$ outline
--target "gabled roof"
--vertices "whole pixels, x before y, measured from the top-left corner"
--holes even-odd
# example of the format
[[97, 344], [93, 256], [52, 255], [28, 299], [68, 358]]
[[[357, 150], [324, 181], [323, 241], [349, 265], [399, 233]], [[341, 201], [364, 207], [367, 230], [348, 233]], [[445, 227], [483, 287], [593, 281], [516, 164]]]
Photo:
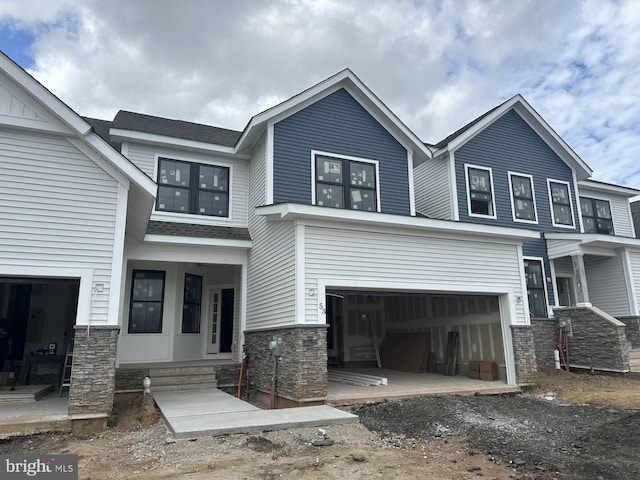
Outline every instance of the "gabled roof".
[[243, 132], [179, 120], [170, 119], [127, 111], [120, 110], [116, 115], [109, 128], [142, 132], [159, 135], [178, 138], [200, 142], [210, 143], [230, 147], [234, 147]]
[[439, 142], [434, 145], [437, 150], [434, 154], [434, 157], [446, 151], [454, 151], [463, 145], [511, 110], [516, 111], [521, 117], [571, 169], [575, 171], [578, 180], [588, 179], [593, 174], [592, 170], [529, 104], [521, 95], [518, 94], [480, 116]]
[[342, 88], [346, 90], [355, 99], [404, 146], [413, 152], [414, 162], [420, 163], [431, 157], [431, 152], [425, 144], [349, 69], [345, 69], [336, 74], [276, 105], [252, 117], [244, 129], [236, 147], [238, 151], [248, 147], [260, 136], [269, 123], [275, 123], [303, 109], [324, 97]]
[[152, 180], [136, 167], [127, 159], [109, 145], [94, 132], [92, 125], [85, 120], [12, 60], [2, 52], [0, 52], [0, 70], [55, 117], [63, 123], [70, 130], [70, 134], [75, 134], [84, 145], [105, 159], [118, 170], [152, 197], [155, 197], [155, 186]]

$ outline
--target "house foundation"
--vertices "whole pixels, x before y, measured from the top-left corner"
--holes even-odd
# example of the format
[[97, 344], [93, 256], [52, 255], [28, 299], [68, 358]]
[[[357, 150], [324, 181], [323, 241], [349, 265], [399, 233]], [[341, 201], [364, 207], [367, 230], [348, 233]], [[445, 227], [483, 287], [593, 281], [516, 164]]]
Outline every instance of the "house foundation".
[[634, 348], [640, 348], [640, 316], [626, 316], [622, 317], [615, 317], [619, 320], [625, 324], [626, 328], [625, 332], [628, 340]]
[[68, 411], [70, 415], [97, 414], [108, 416], [112, 411], [115, 385], [115, 370], [117, 343], [119, 331], [119, 326], [75, 326], [73, 361], [71, 376], [71, 384], [69, 394]]
[[269, 346], [274, 337], [281, 337], [283, 346], [282, 357], [278, 360], [275, 396], [285, 399], [284, 405], [320, 403], [326, 399], [328, 387], [326, 329], [326, 325], [307, 325], [249, 331], [245, 332], [245, 340], [248, 362], [251, 388], [266, 394], [271, 391], [276, 359]]

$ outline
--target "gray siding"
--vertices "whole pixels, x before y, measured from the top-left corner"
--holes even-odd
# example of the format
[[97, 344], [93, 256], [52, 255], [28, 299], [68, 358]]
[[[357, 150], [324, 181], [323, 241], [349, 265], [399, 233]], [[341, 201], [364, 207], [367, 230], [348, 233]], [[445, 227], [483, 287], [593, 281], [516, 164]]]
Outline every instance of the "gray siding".
[[292, 222], [267, 222], [264, 217], [256, 216], [253, 207], [265, 204], [265, 158], [266, 140], [264, 135], [256, 144], [250, 166], [249, 181], [249, 228], [254, 246], [249, 252], [247, 298], [247, 330], [295, 324], [295, 236]]
[[232, 175], [230, 189], [231, 194], [230, 201], [231, 220], [216, 217], [204, 216], [194, 216], [196, 223], [200, 217], [208, 222], [215, 222], [225, 226], [236, 227], [247, 227], [248, 180], [249, 168], [247, 160], [233, 159], [218, 157], [212, 154], [203, 154], [184, 151], [178, 148], [174, 149], [149, 145], [131, 143], [128, 148], [127, 157], [150, 177], [155, 181], [154, 172], [156, 155], [196, 162], [218, 163], [224, 165], [232, 164]]
[[616, 236], [634, 237], [633, 225], [628, 198], [624, 196], [592, 190], [582, 185], [579, 185], [579, 194], [584, 197], [604, 200], [608, 200], [610, 204], [611, 212], [614, 225], [614, 232]]
[[[472, 222], [567, 233], [579, 230], [579, 211], [574, 188], [572, 170], [544, 142], [515, 111], [511, 110], [480, 133], [455, 152], [456, 172], [460, 220]], [[492, 168], [497, 219], [487, 219], [468, 216], [468, 209], [464, 163]], [[538, 225], [514, 222], [512, 214], [508, 171], [533, 175]], [[547, 182], [548, 178], [569, 182], [573, 205], [574, 217], [574, 229], [553, 227]]]
[[311, 151], [315, 150], [379, 161], [380, 173], [380, 194], [381, 212], [410, 215], [410, 207], [407, 152], [346, 90], [340, 89], [274, 125], [274, 203], [290, 202], [308, 204], [312, 202], [311, 181]]
[[554, 260], [554, 265], [555, 271], [557, 276], [573, 277], [573, 268], [571, 260], [571, 257], [562, 257]]
[[629, 295], [623, 273], [623, 267], [620, 254], [615, 257], [597, 257], [585, 256], [584, 262], [587, 278], [589, 298], [592, 304], [603, 310], [609, 314], [615, 316], [631, 315]]
[[0, 168], [3, 174], [0, 196], [0, 265], [16, 265], [28, 267], [51, 267], [94, 268], [93, 281], [104, 284], [103, 292], [95, 294], [91, 307], [91, 323], [107, 323], [118, 196], [118, 182], [62, 138], [0, 129]]
[[452, 195], [449, 174], [449, 164], [446, 158], [440, 158], [429, 160], [414, 169], [414, 188], [416, 200], [416, 212], [431, 218], [446, 219], [453, 219], [451, 197]]

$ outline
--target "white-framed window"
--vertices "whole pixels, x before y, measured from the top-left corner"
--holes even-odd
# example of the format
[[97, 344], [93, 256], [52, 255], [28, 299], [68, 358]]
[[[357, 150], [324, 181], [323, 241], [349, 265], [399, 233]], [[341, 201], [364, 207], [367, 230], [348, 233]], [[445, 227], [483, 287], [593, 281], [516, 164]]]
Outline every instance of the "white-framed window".
[[527, 293], [530, 313], [531, 317], [542, 318], [547, 316], [547, 301], [545, 275], [543, 262], [541, 258], [528, 258], [524, 257], [524, 267], [526, 278]]
[[609, 235], [614, 235], [614, 228], [610, 204], [608, 200], [584, 197], [580, 197], [581, 212], [583, 223], [584, 233], [593, 233]]
[[512, 172], [508, 172], [509, 178], [511, 202], [512, 208], [513, 220], [517, 222], [532, 223], [538, 223], [537, 219], [534, 184], [532, 175], [523, 174]]
[[163, 307], [164, 299], [165, 275], [165, 271], [147, 270], [132, 270], [132, 277], [128, 333], [162, 333]]
[[335, 208], [359, 210], [374, 212], [380, 211], [379, 186], [379, 166], [377, 161], [353, 157], [313, 151], [312, 156], [312, 200], [315, 205]]
[[552, 222], [553, 226], [559, 227], [574, 228], [574, 220], [573, 205], [571, 199], [571, 188], [569, 183], [564, 181], [559, 180], [547, 179], [550, 204], [551, 208]]
[[229, 217], [230, 167], [226, 166], [194, 162], [159, 156], [157, 160], [157, 176], [158, 192], [156, 204], [156, 211], [218, 217]]
[[475, 165], [465, 164], [465, 172], [467, 191], [468, 211], [470, 216], [496, 218], [493, 181], [491, 168], [477, 166]]

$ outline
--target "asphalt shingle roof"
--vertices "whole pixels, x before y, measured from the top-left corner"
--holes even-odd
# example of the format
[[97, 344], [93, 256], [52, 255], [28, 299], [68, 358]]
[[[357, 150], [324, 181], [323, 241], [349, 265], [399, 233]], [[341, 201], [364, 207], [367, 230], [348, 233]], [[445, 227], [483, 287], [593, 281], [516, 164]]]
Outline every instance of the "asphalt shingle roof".
[[187, 237], [206, 238], [230, 240], [251, 240], [249, 232], [247, 228], [232, 227], [179, 223], [155, 221], [150, 221], [147, 228], [147, 235], [163, 235]]
[[234, 147], [243, 132], [179, 120], [175, 120], [126, 111], [121, 110], [116, 114], [110, 128], [136, 131], [202, 142], [210, 143], [223, 146]]

